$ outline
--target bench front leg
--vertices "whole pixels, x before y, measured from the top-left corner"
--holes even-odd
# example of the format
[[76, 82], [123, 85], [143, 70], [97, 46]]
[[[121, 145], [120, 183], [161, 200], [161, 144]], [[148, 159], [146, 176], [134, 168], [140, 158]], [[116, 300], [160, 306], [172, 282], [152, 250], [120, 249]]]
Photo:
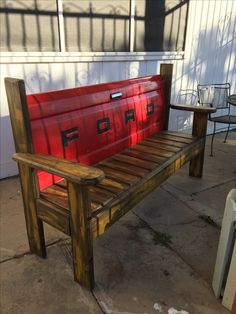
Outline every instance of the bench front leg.
[[90, 221], [89, 219], [91, 211], [91, 204], [89, 196], [88, 185], [81, 185], [68, 181], [68, 189], [70, 212], [70, 225], [71, 233], [72, 251], [74, 274], [74, 279], [80, 284], [91, 291], [94, 287], [94, 275], [93, 252], [93, 246], [92, 237], [90, 229]]
[[200, 112], [194, 112], [192, 135], [203, 139], [203, 143], [202, 148], [198, 155], [191, 160], [190, 162], [189, 171], [189, 175], [191, 176], [198, 177], [202, 177], [204, 160], [205, 145], [206, 133], [207, 129], [208, 113]]
[[27, 233], [29, 242], [30, 252], [35, 254], [41, 257], [46, 257], [46, 250], [44, 234], [43, 227], [43, 222], [37, 218], [37, 213], [36, 204], [35, 202], [38, 192], [35, 170], [24, 164], [18, 164], [19, 169], [20, 179], [22, 189], [22, 193], [24, 208], [25, 217]]

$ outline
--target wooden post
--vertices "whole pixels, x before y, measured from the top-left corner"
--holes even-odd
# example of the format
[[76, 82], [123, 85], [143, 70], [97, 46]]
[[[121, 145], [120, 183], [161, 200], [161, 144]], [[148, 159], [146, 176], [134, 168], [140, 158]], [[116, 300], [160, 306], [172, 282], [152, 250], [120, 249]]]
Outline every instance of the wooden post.
[[203, 143], [201, 152], [195, 157], [190, 161], [189, 174], [191, 176], [198, 177], [202, 177], [204, 158], [205, 144], [205, 140], [207, 128], [208, 114], [207, 112], [205, 113], [194, 112], [192, 135], [201, 138], [203, 138]]
[[88, 289], [92, 290], [94, 286], [94, 274], [93, 255], [93, 251], [92, 238], [90, 228], [90, 220], [89, 222], [91, 203], [89, 197], [88, 187], [85, 185], [79, 185], [75, 183], [68, 182], [69, 205], [71, 213], [70, 214], [70, 226], [71, 232], [72, 250], [74, 273], [74, 279], [83, 286]]
[[24, 207], [25, 218], [28, 238], [30, 249], [31, 252], [36, 254], [41, 257], [46, 257], [46, 249], [44, 236], [43, 225], [42, 221], [37, 218], [37, 213], [35, 199], [36, 201], [37, 189], [37, 184], [35, 181], [36, 179], [35, 170], [34, 170], [23, 164], [19, 164], [19, 171], [22, 190], [22, 194]]
[[164, 129], [166, 130], [168, 129], [169, 117], [169, 110], [171, 95], [172, 74], [173, 72], [173, 64], [161, 64], [160, 67], [160, 75], [163, 77], [164, 81], [164, 86], [165, 104], [165, 114]]
[[[27, 152], [32, 153], [33, 149], [29, 117], [28, 114], [27, 104], [24, 81], [17, 79], [6, 78], [5, 81], [6, 90], [9, 108], [14, 139], [15, 143], [16, 152]], [[26, 166], [19, 164], [19, 171], [21, 183], [23, 197], [25, 217], [30, 251], [42, 257], [46, 257], [46, 252], [43, 228], [43, 224], [37, 217], [35, 198], [37, 194], [37, 185], [35, 171]]]

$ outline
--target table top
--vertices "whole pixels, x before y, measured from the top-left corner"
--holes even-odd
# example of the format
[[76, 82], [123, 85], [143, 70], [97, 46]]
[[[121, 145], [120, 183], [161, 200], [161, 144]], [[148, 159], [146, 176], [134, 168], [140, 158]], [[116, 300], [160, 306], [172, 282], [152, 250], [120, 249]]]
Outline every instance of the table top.
[[236, 106], [236, 94], [234, 94], [230, 95], [227, 99], [228, 103], [230, 103], [232, 105]]

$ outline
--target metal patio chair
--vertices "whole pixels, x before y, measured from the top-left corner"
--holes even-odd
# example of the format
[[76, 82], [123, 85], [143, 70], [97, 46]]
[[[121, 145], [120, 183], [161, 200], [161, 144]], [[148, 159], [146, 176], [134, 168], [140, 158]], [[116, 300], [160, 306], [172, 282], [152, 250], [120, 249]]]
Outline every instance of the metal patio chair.
[[177, 95], [176, 102], [177, 103], [182, 104], [186, 104], [197, 105], [198, 99], [198, 95], [196, 90], [190, 89], [183, 89], [179, 90], [179, 91]]
[[[180, 89], [177, 94], [176, 99], [176, 103], [178, 104], [182, 104], [197, 105], [197, 101], [198, 99], [197, 95], [197, 91], [192, 89]], [[176, 114], [176, 118], [177, 128], [182, 131], [185, 132], [190, 132], [192, 128], [193, 119], [193, 115], [190, 112], [184, 111], [180, 113], [182, 114]]]
[[236, 116], [230, 114], [231, 106], [228, 101], [228, 98], [230, 94], [230, 83], [225, 83], [223, 84], [208, 84], [204, 85], [198, 84], [197, 88], [198, 98], [198, 102], [203, 106], [209, 106], [213, 107], [217, 109], [216, 113], [209, 114], [209, 121], [212, 121], [214, 123], [214, 127], [211, 142], [211, 152], [210, 156], [213, 156], [213, 143], [216, 130], [216, 123], [228, 124], [227, 130], [224, 142], [226, 142], [231, 124], [236, 124]]

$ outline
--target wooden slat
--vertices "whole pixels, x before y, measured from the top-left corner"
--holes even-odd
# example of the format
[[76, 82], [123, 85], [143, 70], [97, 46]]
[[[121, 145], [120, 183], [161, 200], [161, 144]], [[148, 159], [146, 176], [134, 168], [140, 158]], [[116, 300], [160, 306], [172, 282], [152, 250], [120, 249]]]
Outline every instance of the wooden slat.
[[140, 177], [142, 177], [149, 171], [144, 169], [133, 165], [128, 165], [128, 164], [121, 161], [113, 160], [110, 158], [98, 164], [101, 164], [110, 168], [122, 171], [128, 174], [134, 175]]
[[59, 230], [68, 235], [70, 235], [70, 225], [69, 221], [70, 217], [69, 209], [65, 209], [49, 202], [41, 199], [37, 199], [36, 201], [37, 207], [37, 216], [43, 221], [49, 224]]
[[140, 151], [144, 154], [147, 153], [151, 153], [149, 154], [155, 155], [166, 158], [169, 158], [174, 154], [170, 152], [165, 152], [162, 150], [161, 150], [154, 148], [138, 144], [135, 145], [131, 147], [133, 148], [130, 149]]
[[[90, 195], [92, 202], [97, 203], [101, 205], [104, 205], [113, 198], [114, 198], [115, 195], [119, 195], [125, 188], [125, 187], [121, 185], [121, 184], [108, 179], [103, 179], [98, 185], [94, 186], [89, 186]], [[63, 179], [56, 183], [55, 184], [67, 190], [67, 185], [66, 180]], [[106, 182], [104, 184], [103, 180], [104, 181]], [[126, 188], [128, 187], [127, 185]]]
[[189, 144], [194, 140], [190, 138], [188, 138], [180, 137], [172, 134], [158, 133], [152, 136], [155, 138], [160, 138], [167, 139], [182, 143]]
[[107, 177], [119, 182], [124, 183], [131, 185], [135, 184], [140, 178], [136, 176], [128, 174], [124, 172], [113, 169], [110, 168], [103, 165], [98, 164], [97, 167], [104, 171], [104, 172], [106, 176]]
[[130, 165], [136, 165], [141, 168], [148, 169], [146, 170], [151, 170], [157, 167], [158, 163], [153, 162], [149, 161], [146, 161], [141, 159], [126, 155], [122, 154], [116, 154], [111, 158], [115, 160], [124, 162]]
[[166, 158], [162, 157], [146, 153], [146, 154], [143, 153], [139, 151], [134, 150], [131, 148], [125, 150], [120, 154], [137, 158], [145, 161], [149, 161], [154, 162], [159, 164], [163, 163], [163, 162], [165, 159]]
[[148, 138], [145, 140], [150, 141], [151, 141], [162, 144], [163, 145], [167, 145], [178, 148], [183, 148], [186, 144], [187, 143], [178, 142], [171, 140], [162, 138], [154, 137], [155, 136]]
[[147, 140], [144, 140], [139, 144], [143, 145], [156, 148], [159, 150], [162, 150], [168, 152], [174, 152], [174, 153], [180, 150], [179, 149], [179, 148], [174, 147], [164, 143], [163, 144], [159, 143], [157, 143], [151, 139]]
[[[40, 194], [41, 198], [42, 198], [54, 204], [58, 205], [58, 206], [68, 210], [69, 206], [68, 201], [68, 190], [63, 187], [61, 187], [55, 184], [41, 191]], [[91, 209], [93, 210], [97, 210], [101, 208], [101, 204], [96, 202], [97, 201], [92, 201], [91, 204]]]
[[92, 202], [94, 202], [98, 203], [102, 205], [105, 205], [110, 201], [116, 196], [115, 194], [101, 188], [96, 186], [89, 186], [90, 197]]
[[174, 173], [178, 169], [195, 156], [197, 156], [202, 149], [203, 141], [204, 140], [200, 140], [187, 146], [182, 150], [178, 153], [173, 156], [164, 163], [158, 167], [152, 172], [147, 175], [135, 185], [128, 190], [123, 193], [117, 198], [106, 206], [103, 210], [97, 213], [93, 214], [97, 216], [92, 216], [91, 222], [93, 237], [95, 238], [105, 232], [108, 227], [109, 227], [117, 220], [140, 201], [153, 190]]
[[97, 186], [112, 192], [113, 193], [118, 195], [124, 191], [125, 190], [129, 188], [129, 185], [127, 184], [116, 181], [109, 178], [104, 178], [106, 179], [101, 180], [99, 184]]
[[179, 137], [186, 138], [194, 139], [194, 138], [196, 139], [193, 135], [189, 133], [179, 132], [168, 130], [166, 131], [162, 131], [157, 133], [157, 134], [161, 134], [172, 135]]

